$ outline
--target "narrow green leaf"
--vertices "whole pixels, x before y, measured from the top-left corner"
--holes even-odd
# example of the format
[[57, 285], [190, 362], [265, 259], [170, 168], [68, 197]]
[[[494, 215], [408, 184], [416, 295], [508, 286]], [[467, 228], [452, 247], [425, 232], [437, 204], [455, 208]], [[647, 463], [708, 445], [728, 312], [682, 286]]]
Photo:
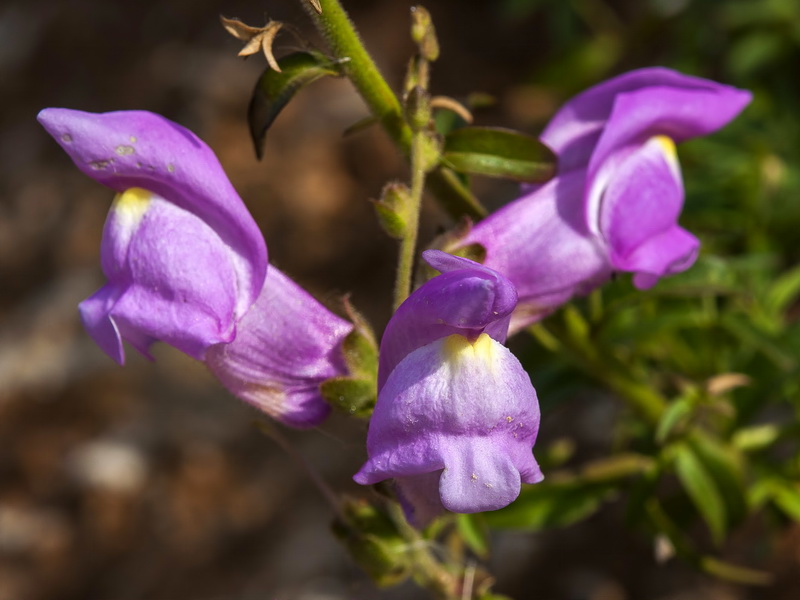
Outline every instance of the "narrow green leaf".
[[733, 526], [741, 522], [746, 516], [748, 511], [743, 472], [742, 457], [733, 446], [729, 446], [705, 433], [698, 431], [689, 436], [688, 442], [720, 491], [725, 505], [729, 526]]
[[767, 303], [770, 310], [776, 314], [782, 314], [800, 294], [800, 264], [784, 273], [770, 286], [767, 297]]
[[693, 399], [688, 397], [683, 397], [672, 402], [665, 411], [658, 424], [655, 437], [658, 443], [663, 443], [677, 426], [681, 424], [691, 415], [694, 405]]
[[706, 521], [715, 543], [720, 543], [725, 535], [727, 517], [724, 503], [715, 482], [691, 448], [685, 445], [677, 445], [675, 449], [675, 466], [677, 475], [686, 491], [702, 517]]
[[800, 484], [782, 480], [775, 480], [771, 488], [771, 492], [774, 503], [784, 514], [795, 521], [800, 522]]
[[772, 579], [770, 574], [725, 562], [717, 558], [700, 554], [681, 530], [672, 520], [655, 498], [651, 497], [645, 503], [646, 514], [657, 531], [667, 536], [676, 553], [703, 571], [725, 580], [753, 585], [768, 585]]
[[763, 424], [740, 429], [733, 436], [733, 444], [740, 450], [744, 452], [756, 452], [765, 449], [774, 443], [780, 435], [780, 430], [775, 424]]
[[700, 557], [699, 564], [700, 568], [707, 573], [726, 580], [733, 582], [751, 585], [761, 585], [763, 586], [771, 584], [773, 580], [773, 576], [769, 573], [735, 565], [709, 556]]
[[748, 491], [748, 498], [751, 505], [758, 508], [770, 501], [789, 518], [800, 523], [800, 483], [788, 480], [775, 474], [759, 480], [752, 485]]
[[722, 316], [720, 323], [727, 331], [738, 338], [744, 344], [755, 349], [771, 360], [780, 368], [787, 371], [796, 367], [797, 363], [796, 357], [784, 347], [766, 334], [758, 329], [747, 319], [735, 314], [728, 313]]
[[341, 75], [338, 65], [320, 52], [297, 52], [281, 58], [278, 62], [281, 73], [268, 68], [259, 79], [254, 90], [248, 110], [248, 120], [251, 136], [254, 143], [257, 157], [261, 159], [263, 152], [263, 144], [267, 131], [279, 113], [300, 89], [324, 76], [337, 76]]
[[556, 158], [552, 151], [534, 137], [508, 129], [483, 127], [464, 127], [450, 132], [446, 137], [443, 157], [446, 164], [455, 170], [466, 173], [508, 178], [525, 182], [545, 182], [555, 174]]
[[610, 483], [599, 484], [595, 483], [586, 484], [579, 481], [571, 480], [562, 482], [545, 482], [524, 488], [518, 499], [509, 506], [501, 510], [485, 513], [489, 525], [498, 528], [512, 528], [529, 531], [533, 531], [555, 527], [563, 527], [582, 520], [588, 517], [599, 509], [604, 501], [616, 493], [616, 484]]
[[456, 514], [456, 521], [458, 530], [468, 547], [480, 558], [487, 558], [489, 555], [488, 530], [484, 518], [479, 514]]

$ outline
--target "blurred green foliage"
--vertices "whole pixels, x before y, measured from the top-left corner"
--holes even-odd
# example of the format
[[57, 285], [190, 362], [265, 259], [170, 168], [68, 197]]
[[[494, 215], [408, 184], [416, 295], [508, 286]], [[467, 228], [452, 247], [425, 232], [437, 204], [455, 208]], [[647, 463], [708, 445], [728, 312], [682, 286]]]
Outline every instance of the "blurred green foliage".
[[[609, 453], [591, 464], [568, 458], [566, 468], [548, 469], [548, 481], [525, 491], [519, 501], [488, 519], [493, 526], [535, 529], [565, 525], [593, 514], [609, 498], [627, 497], [629, 524], [643, 529], [707, 572], [749, 584], [767, 581], [761, 573], [727, 564], [711, 556], [723, 553], [730, 532], [758, 512], [778, 528], [790, 521], [800, 521], [800, 202], [800, 82], [800, 4], [795, 0], [650, 0], [638, 2], [607, 2], [603, 0], [506, 0], [497, 7], [508, 18], [532, 17], [547, 22], [549, 54], [529, 81], [563, 99], [617, 73], [642, 66], [661, 65], [754, 91], [754, 102], [736, 121], [715, 135], [684, 144], [679, 149], [687, 195], [681, 223], [704, 242], [699, 261], [689, 272], [663, 280], [649, 292], [638, 292], [625, 276], [533, 327], [534, 339], [521, 352], [543, 404], [545, 430], [549, 411], [608, 389], [629, 408], [615, 426]], [[623, 458], [630, 467], [598, 479], [591, 469], [611, 468]], [[546, 461], [551, 453], [540, 447]]]

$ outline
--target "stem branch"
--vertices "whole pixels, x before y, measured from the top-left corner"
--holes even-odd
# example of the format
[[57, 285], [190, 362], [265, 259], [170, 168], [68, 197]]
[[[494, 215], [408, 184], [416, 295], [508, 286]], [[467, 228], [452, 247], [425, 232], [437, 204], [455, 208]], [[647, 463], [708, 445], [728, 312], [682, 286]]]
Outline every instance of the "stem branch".
[[[412, 131], [404, 119], [401, 103], [381, 74], [365, 48], [349, 18], [338, 0], [320, 0], [321, 13], [317, 12], [307, 0], [300, 0], [301, 4], [312, 18], [317, 28], [329, 44], [335, 58], [342, 61], [345, 73], [368, 106], [373, 115], [377, 117], [386, 131], [405, 156], [409, 157], [412, 150]], [[437, 167], [430, 175], [431, 190], [451, 217], [458, 219], [465, 215], [477, 220], [487, 215], [486, 211], [466, 186], [451, 172]]]
[[395, 284], [393, 309], [396, 310], [411, 292], [411, 287], [415, 253], [418, 235], [418, 227], [426, 174], [424, 170], [421, 145], [424, 141], [424, 132], [415, 132], [412, 137], [411, 160], [411, 186], [409, 199], [406, 209], [406, 221], [409, 225], [407, 233], [400, 242], [400, 252]]

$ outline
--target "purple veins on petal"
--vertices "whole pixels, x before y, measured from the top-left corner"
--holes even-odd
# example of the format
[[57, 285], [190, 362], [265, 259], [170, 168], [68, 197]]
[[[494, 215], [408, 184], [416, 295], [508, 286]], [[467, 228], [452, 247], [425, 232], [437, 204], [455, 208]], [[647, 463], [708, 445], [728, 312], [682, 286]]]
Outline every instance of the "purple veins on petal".
[[314, 427], [328, 416], [330, 407], [321, 396], [319, 386], [325, 379], [346, 374], [340, 345], [352, 329], [353, 325], [331, 313], [304, 290], [275, 267], [270, 267], [262, 292], [252, 308], [239, 323], [237, 338], [231, 342], [212, 346], [207, 353], [206, 362], [210, 370], [233, 394], [287, 425], [299, 428]]

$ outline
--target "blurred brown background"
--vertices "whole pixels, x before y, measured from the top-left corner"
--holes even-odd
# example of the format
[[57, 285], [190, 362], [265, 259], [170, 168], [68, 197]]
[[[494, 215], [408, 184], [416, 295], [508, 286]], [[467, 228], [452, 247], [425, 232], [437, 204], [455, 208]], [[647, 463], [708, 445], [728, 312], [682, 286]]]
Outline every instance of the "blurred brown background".
[[[198, 364], [167, 347], [156, 347], [154, 364], [129, 351], [124, 370], [101, 353], [81, 330], [75, 305], [102, 284], [98, 258], [100, 236], [112, 193], [79, 173], [34, 120], [41, 107], [58, 106], [94, 111], [148, 108], [191, 128], [216, 151], [231, 180], [262, 226], [273, 261], [334, 308], [345, 291], [379, 328], [388, 320], [395, 245], [380, 233], [368, 202], [388, 179], [406, 177], [403, 164], [381, 131], [375, 128], [343, 139], [341, 131], [366, 115], [365, 107], [346, 81], [325, 80], [302, 92], [279, 118], [268, 136], [264, 160], [255, 160], [244, 117], [252, 88], [265, 63], [258, 55], [244, 62], [235, 56], [240, 46], [218, 24], [220, 13], [258, 26], [267, 17], [295, 24], [313, 40], [317, 39], [298, 3], [197, 0], [127, 2], [7, 0], [0, 6], [0, 471], [0, 600], [201, 600], [422, 598], [412, 586], [379, 592], [351, 562], [327, 531], [333, 511], [295, 462], [252, 425], [257, 414], [228, 395]], [[551, 534], [507, 534], [495, 539], [499, 590], [524, 598], [623, 600], [627, 598], [741, 598], [745, 592], [712, 581], [680, 565], [657, 566], [644, 539], [619, 531], [618, 507], [612, 507], [587, 523]], [[478, 119], [535, 132], [557, 106], [558, 96], [524, 84], [548, 58], [548, 26], [532, 12], [514, 12], [512, 2], [429, 1], [444, 53], [434, 72], [433, 91], [459, 97], [477, 89], [495, 96], [497, 104]], [[286, 435], [334, 488], [364, 494], [349, 479], [364, 457], [364, 425], [335, 420], [316, 431]], [[345, 3], [391, 84], [397, 87], [412, 49], [407, 33], [409, 2], [350, 1]], [[590, 433], [613, 413], [576, 401], [568, 425]], [[512, 197], [512, 185], [478, 183], [489, 205]], [[423, 241], [451, 224], [431, 209], [425, 216]], [[565, 414], [547, 415], [554, 432], [564, 427]], [[294, 39], [282, 35], [277, 47], [292, 50]]]

